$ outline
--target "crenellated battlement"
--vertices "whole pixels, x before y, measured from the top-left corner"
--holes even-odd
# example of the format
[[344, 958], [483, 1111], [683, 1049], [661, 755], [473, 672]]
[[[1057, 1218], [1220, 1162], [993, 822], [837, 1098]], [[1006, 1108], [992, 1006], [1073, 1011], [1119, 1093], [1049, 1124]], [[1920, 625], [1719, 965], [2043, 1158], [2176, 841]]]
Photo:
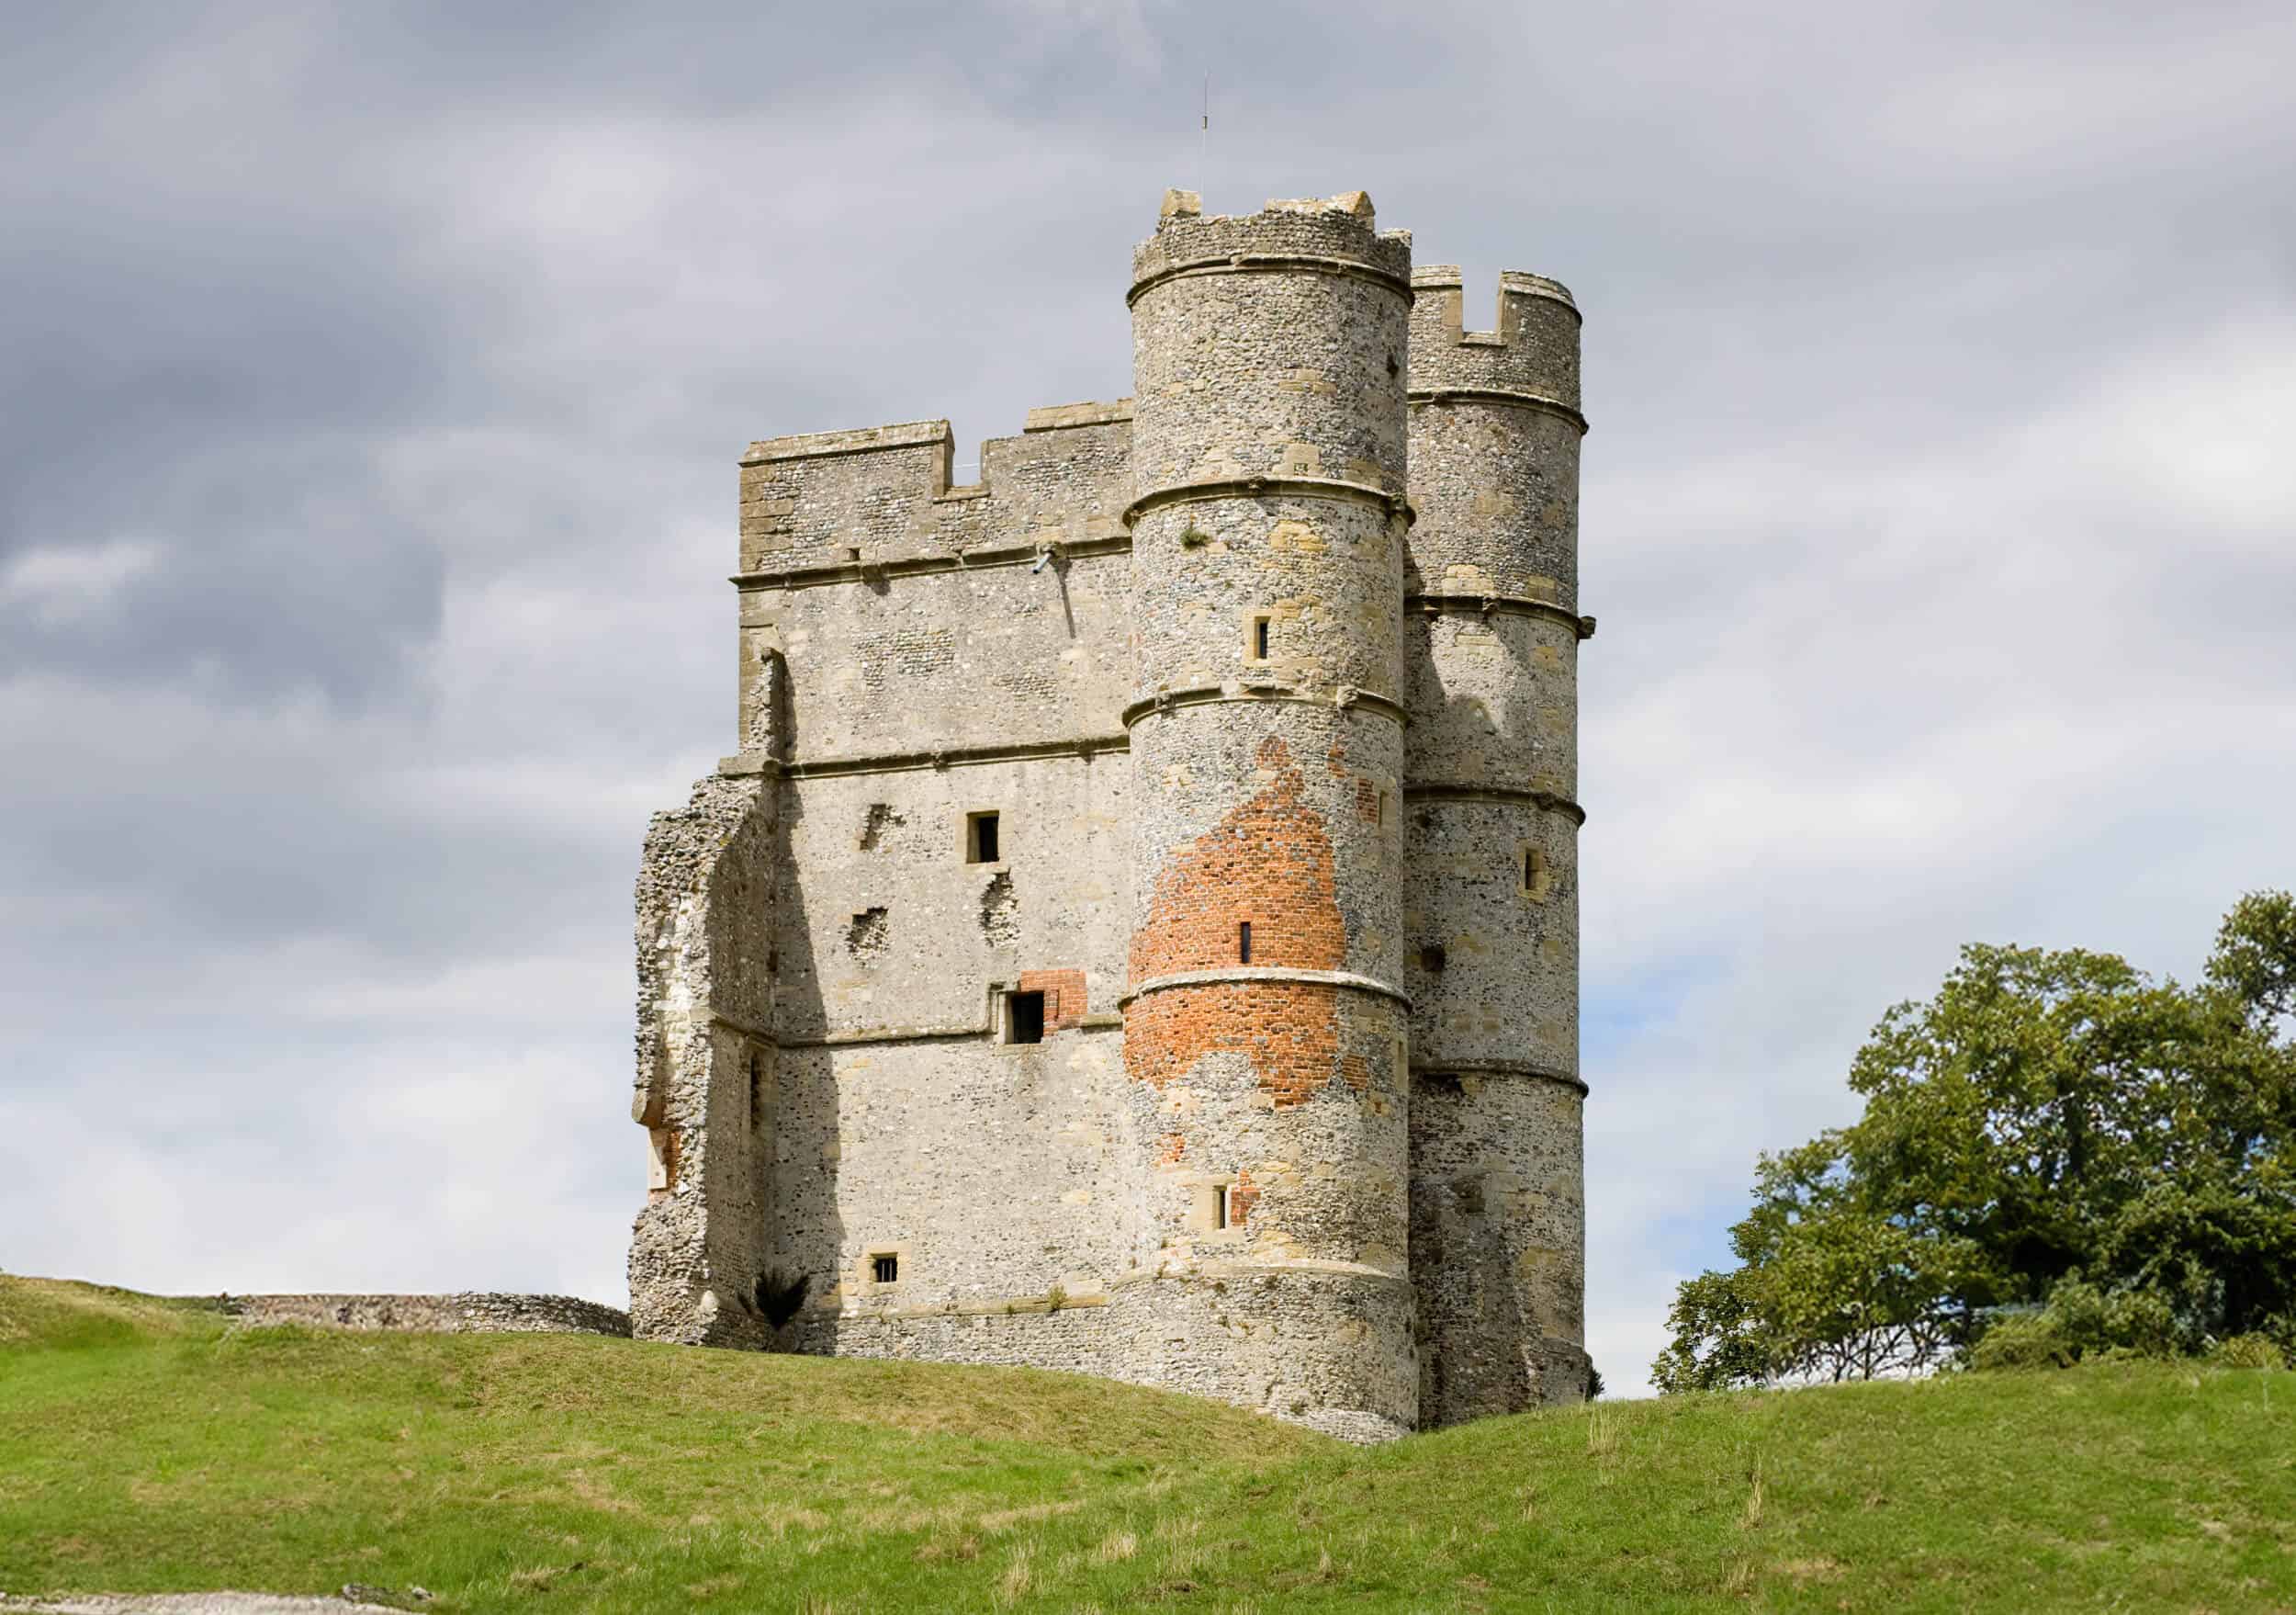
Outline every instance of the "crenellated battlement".
[[1133, 414], [1133, 401], [1128, 397], [1109, 402], [1088, 401], [1067, 405], [1037, 407], [1029, 411], [1024, 421], [1024, 433], [1034, 434], [1131, 421]]
[[[1519, 296], [1548, 298], [1577, 312], [1576, 301], [1566, 286], [1551, 278], [1525, 271], [1502, 270], [1499, 282], [1498, 316], [1502, 328], [1506, 322], [1509, 299]], [[1415, 294], [1451, 292], [1463, 294], [1464, 277], [1458, 265], [1427, 265], [1413, 267], [1411, 278]], [[1471, 338], [1503, 341], [1496, 333], [1466, 333]]]
[[1411, 236], [1409, 231], [1378, 231], [1374, 208], [1367, 192], [1348, 192], [1331, 198], [1270, 199], [1257, 215], [1202, 215], [1196, 192], [1174, 191], [1166, 195], [1154, 235], [1135, 248], [1131, 301], [1155, 284], [1179, 274], [1322, 265], [1367, 275], [1410, 295]]
[[1493, 328], [1469, 331], [1465, 324], [1463, 276], [1456, 265], [1424, 265], [1413, 269], [1410, 383], [1413, 402], [1425, 401], [1437, 393], [1518, 393], [1562, 406], [1575, 414], [1580, 405], [1578, 336], [1581, 316], [1569, 288], [1550, 278], [1524, 271], [1505, 271], [1500, 276]]
[[909, 448], [926, 445], [949, 445], [952, 439], [951, 424], [946, 419], [886, 424], [872, 427], [800, 434], [751, 442], [739, 462], [744, 467], [770, 462]]
[[937, 420], [784, 436], [753, 442], [740, 459], [740, 572], [747, 575], [808, 568], [829, 562], [900, 560], [1014, 543], [1050, 545], [1120, 536], [1131, 442], [1131, 400], [1043, 407], [1029, 411], [1020, 435], [984, 441], [974, 480], [955, 481], [954, 438], [949, 421]]

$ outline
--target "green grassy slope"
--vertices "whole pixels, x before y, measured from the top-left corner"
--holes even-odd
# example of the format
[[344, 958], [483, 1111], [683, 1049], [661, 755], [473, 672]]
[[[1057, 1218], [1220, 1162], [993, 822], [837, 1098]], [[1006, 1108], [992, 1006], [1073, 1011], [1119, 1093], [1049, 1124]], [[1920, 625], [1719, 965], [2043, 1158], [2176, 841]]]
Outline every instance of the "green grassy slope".
[[2151, 1365], [1626, 1405], [1488, 1422], [1366, 1452], [1200, 1401], [1056, 1374], [708, 1352], [576, 1337], [367, 1337], [233, 1329], [197, 1305], [41, 1281], [0, 1279], [0, 1587], [11, 1592], [425, 1586], [440, 1610], [1346, 1609], [2296, 1609], [2296, 1374]]

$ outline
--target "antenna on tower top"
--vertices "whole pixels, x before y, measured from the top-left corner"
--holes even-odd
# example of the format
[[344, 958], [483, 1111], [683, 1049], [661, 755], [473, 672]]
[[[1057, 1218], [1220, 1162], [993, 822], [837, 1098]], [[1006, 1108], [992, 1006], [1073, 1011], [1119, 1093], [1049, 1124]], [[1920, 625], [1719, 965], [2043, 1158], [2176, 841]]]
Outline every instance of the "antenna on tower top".
[[1210, 75], [1208, 70], [1204, 77], [1202, 110], [1200, 129], [1199, 189], [1204, 188], [1208, 165]]

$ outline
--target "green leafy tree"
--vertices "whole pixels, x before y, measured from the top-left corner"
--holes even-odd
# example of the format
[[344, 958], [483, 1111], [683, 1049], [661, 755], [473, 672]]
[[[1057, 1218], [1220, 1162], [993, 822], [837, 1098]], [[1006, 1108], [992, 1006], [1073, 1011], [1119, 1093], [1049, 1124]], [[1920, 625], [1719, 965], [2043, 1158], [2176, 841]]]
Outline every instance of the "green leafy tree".
[[[2225, 919], [2201, 983], [2157, 982], [2113, 954], [1970, 945], [1932, 999], [1890, 1009], [1853, 1060], [1849, 1084], [1865, 1101], [1859, 1121], [1760, 1161], [1750, 1211], [1730, 1232], [1737, 1267], [1682, 1283], [1669, 1316], [1675, 1339], [1652, 1370], [1661, 1391], [1903, 1373], [1961, 1359], [2003, 1311], [2041, 1305], [2065, 1282], [2085, 1282], [2082, 1317], [2167, 1318], [2167, 1339], [2182, 1350], [2251, 1332], [2296, 1342], [2296, 898], [2270, 891], [2244, 898]], [[2146, 1296], [2143, 1305], [2090, 1306], [2087, 1293]]]

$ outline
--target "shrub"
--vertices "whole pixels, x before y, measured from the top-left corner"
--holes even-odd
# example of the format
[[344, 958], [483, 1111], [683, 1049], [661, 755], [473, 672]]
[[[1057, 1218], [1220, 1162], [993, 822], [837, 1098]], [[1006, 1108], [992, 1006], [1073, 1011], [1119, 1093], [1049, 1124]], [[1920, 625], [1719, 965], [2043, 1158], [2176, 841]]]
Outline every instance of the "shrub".
[[760, 1275], [756, 1283], [753, 1299], [756, 1309], [772, 1327], [778, 1329], [791, 1321], [803, 1305], [810, 1286], [810, 1274], [792, 1274], [777, 1267]]
[[2057, 1282], [2043, 1307], [1998, 1317], [1976, 1342], [1970, 1355], [1971, 1367], [1982, 1371], [2067, 1367], [2083, 1361], [2172, 1356], [2177, 1348], [2174, 1311], [2167, 1299], [2149, 1290], [2106, 1291], [2083, 1280], [2077, 1271]]
[[2212, 1358], [2222, 1366], [2245, 1369], [2278, 1369], [2288, 1365], [2289, 1359], [2279, 1342], [2268, 1334], [2252, 1331], [2219, 1342], [2211, 1353]]

